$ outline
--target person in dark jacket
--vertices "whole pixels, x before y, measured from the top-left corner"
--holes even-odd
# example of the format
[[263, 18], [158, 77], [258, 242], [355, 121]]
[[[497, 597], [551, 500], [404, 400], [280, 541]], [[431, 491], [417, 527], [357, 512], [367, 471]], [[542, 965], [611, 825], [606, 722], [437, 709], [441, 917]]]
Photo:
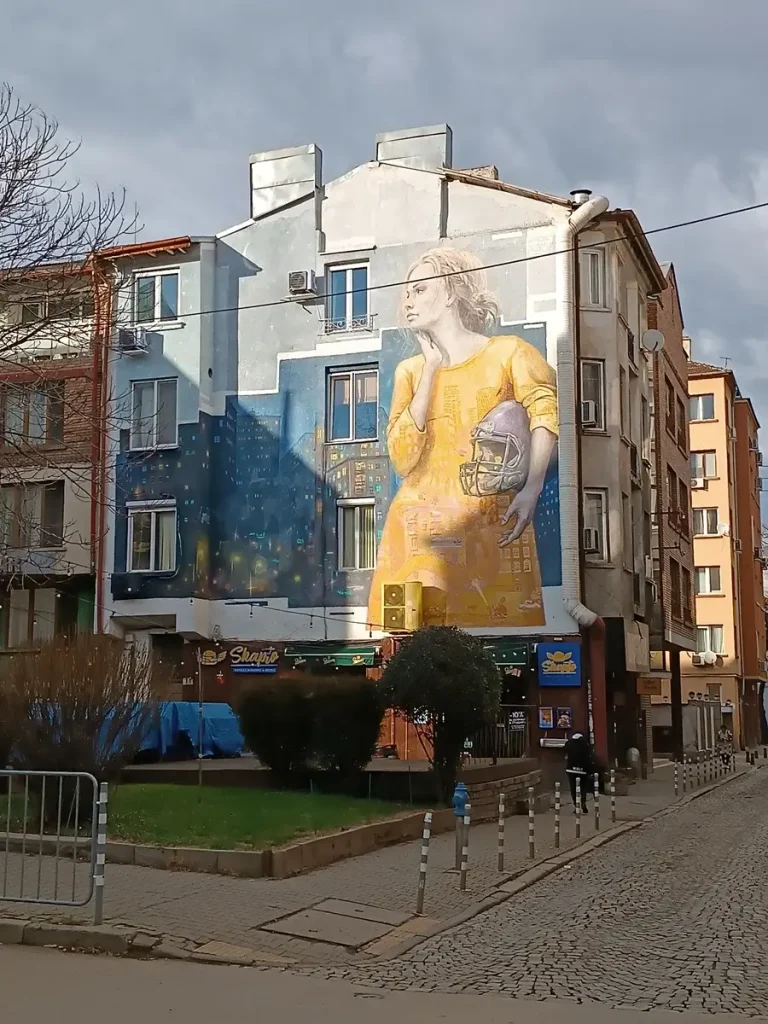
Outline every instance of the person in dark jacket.
[[576, 781], [580, 778], [580, 791], [582, 811], [587, 812], [586, 796], [594, 787], [593, 777], [597, 768], [596, 761], [589, 743], [584, 735], [577, 732], [570, 737], [565, 746], [565, 769], [568, 776], [574, 808], [576, 808]]

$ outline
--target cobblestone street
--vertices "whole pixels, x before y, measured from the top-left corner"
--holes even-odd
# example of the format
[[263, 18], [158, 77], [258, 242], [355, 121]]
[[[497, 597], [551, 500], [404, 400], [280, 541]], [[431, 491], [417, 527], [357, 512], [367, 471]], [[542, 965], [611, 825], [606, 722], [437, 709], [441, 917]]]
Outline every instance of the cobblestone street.
[[755, 771], [625, 835], [462, 926], [428, 940], [400, 958], [363, 968], [336, 969], [331, 975], [387, 989], [417, 989], [447, 993], [503, 994], [524, 999], [594, 1001], [616, 1008], [686, 1010], [768, 1017], [768, 975], [763, 967], [768, 915], [768, 771]]

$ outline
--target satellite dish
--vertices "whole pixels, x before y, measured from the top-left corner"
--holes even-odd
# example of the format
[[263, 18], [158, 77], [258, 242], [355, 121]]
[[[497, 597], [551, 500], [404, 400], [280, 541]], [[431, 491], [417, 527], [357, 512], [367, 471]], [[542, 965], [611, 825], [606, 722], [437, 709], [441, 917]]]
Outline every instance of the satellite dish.
[[650, 353], [658, 353], [664, 348], [665, 340], [663, 333], [655, 329], [648, 329], [642, 335], [641, 340], [641, 344], [644, 350]]
[[706, 665], [715, 665], [717, 660], [717, 655], [713, 651], [709, 650], [703, 653], [702, 659]]

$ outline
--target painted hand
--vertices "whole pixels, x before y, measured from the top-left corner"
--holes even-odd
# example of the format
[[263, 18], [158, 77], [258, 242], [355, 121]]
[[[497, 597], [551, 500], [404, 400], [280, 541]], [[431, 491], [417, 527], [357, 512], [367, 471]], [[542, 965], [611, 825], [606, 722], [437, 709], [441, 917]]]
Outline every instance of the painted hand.
[[502, 524], [507, 524], [514, 518], [514, 524], [511, 529], [502, 535], [499, 541], [499, 547], [505, 547], [512, 543], [520, 537], [533, 518], [540, 491], [527, 488], [523, 488], [515, 497], [502, 517]]
[[425, 363], [428, 370], [433, 371], [439, 369], [443, 362], [443, 353], [427, 334], [419, 333], [418, 338], [425, 359]]

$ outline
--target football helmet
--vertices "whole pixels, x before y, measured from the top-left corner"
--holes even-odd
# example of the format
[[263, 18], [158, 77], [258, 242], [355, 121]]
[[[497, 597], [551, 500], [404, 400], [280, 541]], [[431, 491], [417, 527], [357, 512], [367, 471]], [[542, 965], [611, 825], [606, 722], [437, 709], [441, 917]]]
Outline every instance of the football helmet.
[[531, 434], [527, 411], [516, 401], [510, 399], [494, 407], [473, 429], [471, 436], [473, 446], [472, 460], [462, 464], [459, 468], [461, 486], [465, 494], [480, 497], [519, 491], [525, 484], [528, 476], [530, 460]]

